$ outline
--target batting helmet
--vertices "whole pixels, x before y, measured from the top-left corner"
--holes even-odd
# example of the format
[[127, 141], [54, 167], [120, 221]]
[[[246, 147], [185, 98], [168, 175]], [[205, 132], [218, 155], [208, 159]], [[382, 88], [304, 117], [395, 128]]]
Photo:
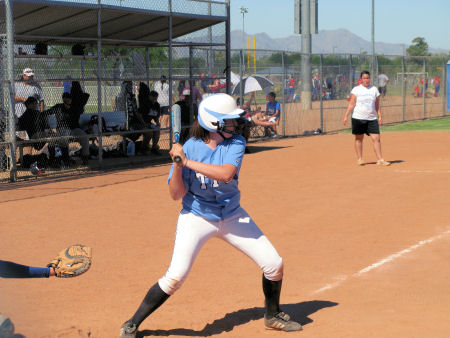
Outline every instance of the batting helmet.
[[224, 130], [225, 123], [224, 120], [231, 119], [238, 119], [245, 113], [244, 110], [238, 108], [235, 100], [230, 95], [222, 93], [210, 95], [200, 102], [198, 117], [199, 125], [210, 132], [220, 132]]

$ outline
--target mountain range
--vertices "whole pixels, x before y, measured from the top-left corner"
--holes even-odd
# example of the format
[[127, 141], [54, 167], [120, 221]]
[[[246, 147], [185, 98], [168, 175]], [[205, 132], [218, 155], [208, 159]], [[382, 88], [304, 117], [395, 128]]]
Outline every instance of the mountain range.
[[[371, 42], [360, 37], [345, 29], [338, 29], [336, 30], [320, 30], [318, 34], [312, 34], [312, 53], [317, 54], [329, 54], [336, 53], [355, 54], [366, 53], [370, 54], [371, 50]], [[247, 37], [256, 37], [256, 49], [282, 50], [296, 52], [300, 52], [301, 48], [301, 35], [293, 35], [282, 38], [272, 38], [266, 33], [258, 33], [254, 35], [249, 35], [245, 34], [245, 44]], [[409, 45], [379, 42], [375, 41], [375, 53], [387, 55], [403, 55]], [[238, 49], [242, 48], [243, 40], [241, 30], [235, 30], [231, 32], [231, 45], [232, 49]], [[430, 53], [443, 53], [447, 54], [449, 50], [428, 48]], [[253, 41], [252, 43], [250, 48], [253, 48]]]

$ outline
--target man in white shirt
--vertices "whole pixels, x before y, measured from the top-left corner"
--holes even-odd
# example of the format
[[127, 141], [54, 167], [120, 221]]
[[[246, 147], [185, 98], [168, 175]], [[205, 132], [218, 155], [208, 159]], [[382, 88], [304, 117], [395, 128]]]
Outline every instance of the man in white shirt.
[[38, 100], [39, 104], [39, 108], [42, 113], [44, 110], [44, 97], [42, 89], [39, 84], [34, 81], [34, 71], [30, 68], [24, 68], [21, 77], [21, 81], [15, 83], [15, 110], [16, 120], [26, 111], [25, 102], [29, 97], [34, 97]]

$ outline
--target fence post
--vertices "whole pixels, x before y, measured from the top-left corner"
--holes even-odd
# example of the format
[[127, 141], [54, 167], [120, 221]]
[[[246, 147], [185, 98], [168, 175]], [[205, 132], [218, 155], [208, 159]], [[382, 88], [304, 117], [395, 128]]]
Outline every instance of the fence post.
[[146, 47], [145, 50], [145, 58], [146, 76], [146, 83], [148, 87], [150, 87], [149, 78], [150, 77], [149, 70], [149, 64], [150, 60], [149, 55], [149, 47]]
[[406, 84], [405, 79], [405, 58], [406, 57], [402, 56], [402, 64], [401, 62], [402, 70], [402, 74], [401, 79], [402, 83], [401, 86], [402, 104], [402, 122], [406, 121], [405, 120], [406, 102], [406, 92], [405, 88]]
[[374, 85], [376, 80], [376, 84], [378, 88], [379, 86], [379, 82], [378, 78], [379, 70], [379, 65], [378, 60], [379, 62], [378, 56], [379, 55], [375, 56], [375, 63], [374, 74], [371, 76], [373, 76], [375, 81], [373, 83]]
[[9, 83], [10, 103], [10, 111], [8, 115], [8, 125], [10, 149], [10, 157], [11, 161], [10, 174], [10, 181], [13, 182], [17, 179], [16, 154], [15, 119], [15, 102], [14, 98], [15, 94], [14, 75], [14, 22], [10, 0], [6, 0], [5, 3], [6, 28], [7, 50], [7, 78]]
[[81, 86], [83, 91], [85, 91], [85, 68], [84, 64], [85, 60], [84, 57], [80, 59], [80, 63], [81, 79]]
[[350, 54], [349, 57], [349, 79], [350, 91], [352, 90], [353, 86], [353, 82], [354, 78], [353, 73], [352, 56], [352, 54]]
[[423, 110], [423, 119], [427, 118], [426, 117], [426, 88], [428, 79], [426, 77], [426, 64], [425, 57], [423, 57], [423, 83], [422, 92]]
[[168, 20], [169, 28], [168, 33], [169, 35], [168, 40], [169, 52], [168, 50], [169, 66], [169, 80], [168, 78], [169, 84], [169, 116], [170, 138], [170, 148], [172, 148], [173, 140], [172, 116], [171, 112], [172, 106], [172, 102], [173, 98], [172, 91], [173, 90], [172, 85], [173, 80], [172, 79], [172, 62], [173, 58], [172, 43], [172, 28], [173, 21], [172, 4], [172, 0], [169, 0], [169, 16]]
[[442, 99], [442, 116], [445, 116], [446, 114], [446, 99], [448, 99], [446, 96], [446, 65], [445, 58], [443, 55], [442, 62], [442, 75], [441, 86], [440, 90]]
[[239, 63], [240, 75], [240, 94], [239, 92], [240, 98], [240, 107], [242, 108], [244, 104], [244, 96], [243, 77], [243, 64], [244, 62], [243, 51], [241, 48], [240, 53]]
[[190, 91], [189, 100], [190, 114], [189, 119], [189, 123], [191, 126], [194, 120], [194, 111], [193, 92], [194, 83], [193, 80], [193, 55], [192, 46], [189, 46], [189, 85]]
[[[283, 103], [281, 108], [282, 122], [282, 133], [284, 137], [286, 134], [286, 120], [286, 79], [287, 75], [285, 59], [285, 53], [283, 50], [282, 55], [282, 67], [283, 71], [282, 88], [282, 103]], [[294, 101], [292, 97], [292, 102]]]
[[[231, 31], [230, 12], [230, 3], [231, 2], [227, 1], [226, 8], [227, 12], [226, 29], [226, 69], [225, 67], [226, 75], [226, 92], [227, 94], [231, 94], [231, 34], [230, 29]], [[210, 12], [211, 7], [209, 7], [209, 14]]]
[[97, 19], [97, 93], [98, 121], [99, 137], [98, 158], [99, 166], [102, 166], [103, 160], [103, 153], [102, 140], [103, 136], [102, 129], [103, 131], [102, 110], [102, 97], [101, 84], [102, 86], [101, 79], [102, 75], [101, 62], [101, 6], [101, 0], [98, 0]]
[[323, 99], [322, 92], [323, 74], [323, 56], [324, 55], [320, 54], [320, 67], [319, 65], [320, 76], [320, 85], [319, 95], [320, 101], [320, 127], [323, 132], [324, 128], [323, 123], [324, 125], [323, 116]]

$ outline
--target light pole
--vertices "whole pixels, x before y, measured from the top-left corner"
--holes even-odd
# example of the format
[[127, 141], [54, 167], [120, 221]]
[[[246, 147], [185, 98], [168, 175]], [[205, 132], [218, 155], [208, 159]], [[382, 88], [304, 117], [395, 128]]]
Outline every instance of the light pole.
[[375, 0], [372, 0], [371, 17], [371, 70], [372, 76], [374, 76], [375, 62], [375, 12], [374, 14], [375, 8]]
[[244, 18], [245, 14], [248, 13], [248, 8], [243, 6], [240, 7], [240, 11], [242, 14], [242, 18], [243, 16], [242, 23], [243, 28], [242, 31], [242, 49], [245, 49], [245, 35]]
[[336, 50], [337, 46], [332, 46], [332, 52], [334, 55], [335, 52], [335, 48]]

